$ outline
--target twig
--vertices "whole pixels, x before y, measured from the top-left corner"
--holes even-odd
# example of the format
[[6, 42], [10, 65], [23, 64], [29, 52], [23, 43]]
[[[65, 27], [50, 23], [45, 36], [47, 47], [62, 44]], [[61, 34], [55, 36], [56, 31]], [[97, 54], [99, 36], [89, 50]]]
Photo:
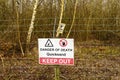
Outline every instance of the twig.
[[5, 69], [4, 60], [2, 56], [4, 55], [0, 55], [0, 58], [2, 62], [3, 70], [5, 73]]

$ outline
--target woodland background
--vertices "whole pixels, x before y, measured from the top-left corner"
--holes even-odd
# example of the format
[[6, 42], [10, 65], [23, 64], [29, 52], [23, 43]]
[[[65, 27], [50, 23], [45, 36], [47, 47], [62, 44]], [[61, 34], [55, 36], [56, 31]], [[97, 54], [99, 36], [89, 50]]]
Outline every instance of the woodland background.
[[[75, 22], [74, 22], [72, 30], [70, 34], [70, 37], [75, 39], [75, 41], [84, 41], [97, 40], [102, 41], [106, 43], [105, 41], [110, 44], [114, 43], [118, 44], [119, 43], [120, 35], [120, 9], [120, 1], [118, 0], [78, 0], [77, 8], [76, 9]], [[33, 8], [35, 1], [36, 0], [0, 0], [0, 42], [3, 43], [12, 43], [12, 46], [18, 46], [18, 40], [19, 38], [21, 42], [23, 47], [25, 46], [26, 42], [26, 38], [28, 30], [30, 26], [31, 17], [33, 12]], [[31, 44], [36, 42], [38, 38], [45, 37], [53, 37], [53, 33], [55, 33], [58, 26], [58, 24], [60, 13], [60, 0], [40, 0], [37, 8], [37, 12], [34, 25], [34, 30], [32, 34]], [[64, 3], [64, 8], [62, 24], [63, 23], [67, 24], [63, 35], [60, 36], [64, 38], [65, 38], [70, 28], [71, 23], [72, 23], [74, 8], [75, 4], [75, 0], [65, 0]], [[54, 27], [55, 25], [55, 29], [54, 31]]]
[[[56, 31], [59, 25], [60, 16], [61, 12], [61, 1], [64, 1], [63, 14], [62, 19], [62, 23], [65, 23], [66, 25], [65, 29], [63, 34], [60, 35], [61, 38], [66, 38], [70, 30], [71, 26], [72, 25], [73, 25], [72, 29], [68, 38], [74, 38], [75, 42], [75, 53], [74, 51], [75, 59], [75, 65], [73, 66], [60, 66], [60, 79], [63, 80], [120, 80], [120, 0], [43, 0], [39, 0], [36, 12], [37, 12], [36, 15], [34, 23], [34, 28], [32, 32], [31, 39], [29, 45], [29, 53], [31, 53], [31, 55], [27, 55], [26, 50], [26, 48], [27, 42], [26, 42], [29, 29], [31, 22], [33, 11], [34, 5], [37, 0], [0, 0], [0, 67], [0, 80], [53, 80], [55, 76], [54, 75], [54, 66], [46, 66], [38, 64], [38, 49], [37, 51], [38, 41], [37, 43], [38, 38], [51, 38], [55, 36], [56, 35]], [[73, 18], [75, 11], [75, 7], [76, 1], [78, 1], [76, 7], [76, 12], [75, 17]], [[73, 20], [74, 18], [74, 23], [73, 24]]]

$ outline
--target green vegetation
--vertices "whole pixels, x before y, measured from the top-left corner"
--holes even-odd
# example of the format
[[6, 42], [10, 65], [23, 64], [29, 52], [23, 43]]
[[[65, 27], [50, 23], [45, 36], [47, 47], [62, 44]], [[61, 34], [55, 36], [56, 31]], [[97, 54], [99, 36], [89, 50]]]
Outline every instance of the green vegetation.
[[[119, 24], [120, 18], [120, 13], [119, 8], [120, 10], [119, 0], [105, 0], [107, 1], [101, 0], [88, 0], [90, 1], [84, 0], [78, 0], [76, 16], [72, 31], [72, 32], [70, 35], [70, 37], [74, 37], [76, 39], [82, 40], [97, 39], [95, 38], [105, 40], [109, 39], [109, 37], [118, 36], [120, 35], [119, 31], [120, 29], [119, 27], [120, 23]], [[35, 23], [35, 27], [32, 39], [34, 42], [34, 38], [35, 40], [39, 37], [52, 37], [52, 34], [54, 23], [55, 18], [57, 18], [56, 27], [57, 27], [59, 19], [60, 11], [60, 0], [50, 0], [46, 2], [47, 1], [41, 0], [43, 1], [40, 1], [37, 11]], [[9, 35], [12, 41], [13, 40], [15, 39], [11, 37], [17, 37], [15, 34], [16, 32], [15, 30], [16, 26], [15, 24], [16, 20], [16, 15], [14, 9], [15, 5], [12, 3], [8, 5], [7, 4], [5, 0], [1, 0], [0, 5], [0, 20], [1, 18], [0, 24], [1, 38], [3, 34], [4, 35]], [[31, 16], [32, 16], [33, 3], [30, 3], [29, 1], [26, 3], [25, 4], [23, 0], [23, 5], [22, 14], [18, 15], [20, 16], [20, 29], [22, 41], [24, 43], [25, 41], [27, 32], [30, 25]], [[67, 34], [70, 28], [72, 21], [74, 10], [75, 1], [73, 0], [66, 0], [64, 5], [65, 5], [63, 14], [63, 18], [62, 22], [67, 24], [64, 35], [61, 37], [66, 37]], [[110, 36], [109, 34], [110, 32]], [[83, 35], [84, 33], [84, 37]], [[24, 40], [23, 38], [24, 36]], [[11, 36], [10, 35], [11, 33]], [[13, 34], [15, 35], [12, 35]], [[75, 35], [76, 34], [78, 35]]]
[[[77, 0], [79, 2], [77, 4], [75, 1], [75, 0], [64, 0], [64, 8], [62, 22], [66, 24], [65, 30], [63, 35], [59, 36], [65, 39], [72, 25], [72, 30], [69, 37], [75, 39], [75, 66], [71, 67], [65, 66], [61, 66], [60, 69], [60, 77], [64, 80], [119, 80], [120, 78], [120, 61], [119, 63], [120, 57], [120, 4], [120, 0]], [[55, 26], [55, 30], [57, 29], [59, 22], [60, 13], [61, 5], [60, 6], [61, 0], [38, 0], [40, 1], [38, 5], [37, 10], [34, 27], [34, 29], [32, 33], [30, 45], [30, 52], [33, 54], [29, 55], [25, 54], [24, 58], [21, 54], [21, 48], [20, 44], [22, 44], [23, 50], [25, 52], [26, 43], [27, 35], [29, 29], [33, 11], [33, 8], [35, 1], [31, 2], [28, 0], [22, 2], [22, 14], [21, 12], [21, 8], [20, 6], [16, 6], [15, 0], [0, 0], [0, 67], [1, 65], [0, 72], [0, 80], [17, 80], [15, 79], [22, 80], [29, 80], [27, 79], [34, 80], [52, 80], [54, 76], [53, 67], [54, 66], [43, 66], [38, 64], [37, 44], [37, 39], [40, 38], [49, 38], [53, 37], [53, 31], [56, 35], [56, 31], [54, 31], [54, 26]], [[77, 5], [75, 8], [75, 3]], [[12, 2], [7, 2], [10, 1]], [[18, 11], [15, 10], [17, 9]], [[74, 20], [72, 19], [75, 18]], [[75, 11], [76, 8], [76, 12]]]

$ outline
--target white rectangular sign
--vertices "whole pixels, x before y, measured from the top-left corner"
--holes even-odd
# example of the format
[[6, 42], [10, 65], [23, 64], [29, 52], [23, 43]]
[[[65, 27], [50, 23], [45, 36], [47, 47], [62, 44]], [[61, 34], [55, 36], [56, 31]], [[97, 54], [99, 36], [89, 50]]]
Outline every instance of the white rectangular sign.
[[65, 28], [65, 25], [67, 24], [61, 23], [60, 26], [59, 34], [60, 32], [62, 34]]
[[38, 45], [39, 53], [39, 62], [40, 64], [51, 65], [74, 65], [74, 39], [67, 39], [53, 38], [40, 38], [39, 40], [38, 38], [38, 43], [39, 47]]

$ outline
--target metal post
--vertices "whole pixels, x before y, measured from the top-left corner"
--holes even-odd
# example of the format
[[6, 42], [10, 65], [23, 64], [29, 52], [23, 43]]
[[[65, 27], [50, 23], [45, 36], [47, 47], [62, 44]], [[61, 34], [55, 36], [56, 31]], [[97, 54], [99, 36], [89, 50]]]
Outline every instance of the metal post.
[[[59, 65], [55, 65], [54, 71], [55, 75], [55, 80], [60, 80], [60, 72]], [[53, 38], [55, 38], [56, 26], [56, 24], [57, 18], [55, 17], [54, 25], [53, 30]]]
[[55, 80], [60, 80], [60, 72], [59, 65], [56, 65], [55, 68]]
[[56, 20], [57, 22], [56, 18], [57, 17], [55, 17], [53, 30], [53, 39], [55, 37], [56, 25]]
[[[63, 13], [64, 9], [63, 11], [64, 7], [64, 0], [61, 0], [61, 9], [60, 18], [57, 31], [56, 37], [59, 37], [59, 32], [61, 21], [62, 21]], [[60, 80], [60, 72], [59, 65], [56, 65], [55, 68], [55, 80]]]

